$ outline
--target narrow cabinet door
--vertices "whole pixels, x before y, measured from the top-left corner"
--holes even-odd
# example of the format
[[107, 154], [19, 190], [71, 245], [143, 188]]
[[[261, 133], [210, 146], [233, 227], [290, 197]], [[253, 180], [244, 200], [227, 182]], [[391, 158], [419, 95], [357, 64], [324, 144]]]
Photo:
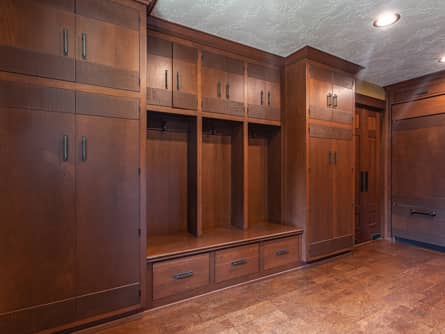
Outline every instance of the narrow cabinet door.
[[327, 69], [310, 64], [309, 67], [309, 112], [310, 118], [331, 121], [333, 116], [332, 110], [333, 106], [333, 92], [332, 79], [333, 73]]
[[139, 221], [139, 179], [138, 175], [139, 157], [139, 121], [135, 120], [81, 115], [76, 115], [76, 170], [77, 236], [77, 275], [78, 301], [77, 308], [79, 317], [83, 318], [140, 304], [139, 290], [140, 286]]
[[259, 118], [263, 119], [266, 117], [267, 93], [267, 84], [265, 75], [265, 71], [264, 67], [256, 64], [248, 64], [247, 71], [248, 71], [247, 94], [248, 113], [249, 117], [255, 118]]
[[226, 113], [239, 116], [244, 116], [244, 62], [239, 60], [226, 57], [225, 60], [225, 64], [226, 80], [224, 88], [225, 92], [226, 106]]
[[113, 1], [101, 0], [76, 0], [76, 7], [76, 35], [77, 50], [76, 55], [76, 81], [96, 85], [135, 91], [139, 91], [139, 70], [140, 66], [139, 51], [139, 13], [137, 9], [125, 6]]
[[281, 77], [279, 70], [268, 69], [267, 73], [266, 98], [266, 102], [268, 110], [266, 118], [272, 120], [280, 120], [281, 116], [281, 87], [280, 83]]
[[333, 111], [333, 121], [342, 123], [351, 124], [353, 120], [354, 104], [354, 79], [346, 75], [339, 73], [335, 73], [333, 76], [333, 95], [332, 99]]
[[202, 111], [208, 112], [225, 113], [225, 88], [227, 76], [225, 70], [225, 57], [221, 55], [214, 53], [203, 51], [202, 56]]
[[74, 81], [75, 69], [75, 37], [74, 0], [55, 1], [33, 0], [1, 0], [0, 5], [0, 70], [47, 77], [57, 79]]
[[197, 49], [175, 43], [173, 43], [173, 99], [173, 106], [178, 108], [197, 110]]
[[171, 107], [172, 105], [172, 42], [151, 36], [148, 38], [147, 75], [147, 104], [166, 106]]
[[[73, 299], [75, 295], [75, 233], [74, 178], [74, 94], [70, 91], [4, 82], [0, 82], [0, 138], [0, 261], [1, 265], [0, 286], [0, 314], [17, 311], [8, 325], [8, 316], [0, 315], [0, 333], [17, 333], [38, 331], [51, 326], [74, 320], [75, 305]], [[39, 319], [31, 320], [38, 315]], [[22, 326], [20, 331], [16, 326]]]

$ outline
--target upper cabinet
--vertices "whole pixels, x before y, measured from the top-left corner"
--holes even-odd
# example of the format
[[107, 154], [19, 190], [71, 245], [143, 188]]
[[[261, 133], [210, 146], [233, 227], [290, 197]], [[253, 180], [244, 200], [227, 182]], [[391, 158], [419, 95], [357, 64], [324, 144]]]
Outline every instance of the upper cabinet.
[[208, 112], [224, 113], [239, 116], [244, 116], [244, 62], [239, 60], [227, 57], [222, 55], [204, 51], [202, 61], [202, 107], [203, 111]]
[[29, 0], [1, 0], [0, 5], [0, 70], [46, 77], [64, 80], [75, 81], [75, 27], [74, 0], [57, 1]]
[[310, 118], [343, 123], [351, 124], [353, 119], [354, 101], [354, 79], [349, 75], [333, 71], [323, 67], [312, 64], [309, 67], [309, 110]]
[[139, 52], [139, 10], [122, 5], [118, 3], [105, 0], [76, 0], [76, 16], [76, 77], [79, 82], [128, 90], [139, 91], [139, 69], [140, 65]]
[[275, 69], [255, 64], [248, 64], [248, 113], [249, 117], [272, 120], [280, 120], [281, 109], [280, 88], [280, 82], [281, 78], [279, 69]]
[[179, 108], [197, 110], [197, 49], [158, 38], [149, 36], [148, 41], [147, 94], [147, 104]]

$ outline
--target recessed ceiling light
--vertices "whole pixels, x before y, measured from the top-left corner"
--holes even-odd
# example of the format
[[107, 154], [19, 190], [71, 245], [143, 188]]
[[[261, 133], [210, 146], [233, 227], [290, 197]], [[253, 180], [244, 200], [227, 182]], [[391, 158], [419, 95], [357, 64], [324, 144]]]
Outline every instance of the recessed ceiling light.
[[376, 18], [373, 23], [374, 27], [378, 27], [378, 28], [390, 26], [390, 25], [394, 24], [400, 20], [400, 14], [396, 13], [385, 12], [387, 13], [383, 13]]
[[439, 63], [445, 63], [445, 56], [441, 56], [443, 57], [439, 58]]

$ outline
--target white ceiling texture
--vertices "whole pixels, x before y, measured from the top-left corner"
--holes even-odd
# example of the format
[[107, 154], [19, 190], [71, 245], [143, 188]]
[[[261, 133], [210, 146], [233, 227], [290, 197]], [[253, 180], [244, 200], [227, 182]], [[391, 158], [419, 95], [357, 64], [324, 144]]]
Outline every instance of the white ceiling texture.
[[[158, 0], [152, 14], [157, 17], [282, 56], [286, 56], [307, 45], [317, 48], [365, 67], [360, 75], [362, 79], [383, 86], [445, 69], [445, 64], [438, 63], [438, 58], [445, 54], [445, 0]], [[383, 11], [394, 11], [400, 13], [402, 19], [394, 26], [379, 29], [372, 27], [373, 19]]]

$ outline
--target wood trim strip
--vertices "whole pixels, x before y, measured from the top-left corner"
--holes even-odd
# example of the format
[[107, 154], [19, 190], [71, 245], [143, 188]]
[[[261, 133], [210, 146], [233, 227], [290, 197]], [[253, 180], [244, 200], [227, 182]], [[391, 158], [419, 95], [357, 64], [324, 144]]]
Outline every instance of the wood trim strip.
[[352, 129], [342, 128], [330, 126], [326, 126], [318, 124], [310, 124], [309, 129], [309, 133], [310, 137], [323, 138], [341, 139], [348, 140], [352, 140], [352, 137], [353, 133]]
[[309, 245], [309, 256], [311, 259], [315, 258], [331, 253], [338, 251], [352, 249], [353, 245], [353, 235], [348, 235], [317, 243], [313, 243]]
[[396, 194], [392, 196], [392, 207], [401, 206], [410, 206], [427, 208], [436, 209], [441, 209], [445, 210], [445, 199], [438, 197], [425, 197], [423, 198], [403, 196]]
[[399, 120], [393, 121], [392, 131], [394, 132], [410, 130], [425, 128], [440, 127], [445, 127], [445, 114], [441, 114], [439, 115], [434, 115], [416, 118]]
[[170, 90], [155, 88], [147, 87], [146, 92], [147, 90], [147, 104], [171, 107], [172, 103], [172, 91]]
[[384, 111], [386, 107], [386, 103], [384, 100], [380, 100], [372, 97], [356, 93], [355, 96], [356, 105], [359, 105], [364, 106], [370, 108], [377, 109], [380, 111]]
[[173, 107], [176, 108], [181, 108], [185, 109], [196, 110], [197, 108], [197, 95], [188, 93], [175, 91], [173, 93]]
[[78, 82], [95, 85], [119, 89], [124, 89], [132, 91], [139, 91], [139, 73], [136, 71], [132, 71], [117, 69], [109, 66], [91, 63], [84, 61], [78, 61], [76, 64], [76, 78]]
[[113, 24], [118, 25], [134, 30], [139, 31], [139, 14], [138, 10], [120, 4], [112, 1], [90, 0], [76, 0], [76, 13], [83, 16]]
[[139, 112], [139, 99], [124, 98], [98, 94], [76, 91], [76, 114], [91, 115], [120, 118], [137, 120], [140, 117]]
[[445, 95], [438, 96], [419, 100], [411, 102], [403, 103], [392, 106], [392, 120], [399, 120], [417, 117], [433, 115], [437, 114], [441, 114], [445, 112], [444, 108], [445, 102]]
[[248, 115], [249, 117], [274, 121], [280, 121], [281, 117], [281, 114], [279, 109], [273, 108], [269, 108], [261, 106], [248, 104]]
[[74, 113], [75, 109], [75, 94], [73, 90], [54, 88], [36, 85], [25, 84], [7, 81], [0, 81], [0, 107], [44, 111], [70, 113]]
[[75, 58], [40, 53], [28, 50], [6, 46], [0, 46], [0, 70], [12, 72], [45, 77], [69, 81], [75, 81]]

